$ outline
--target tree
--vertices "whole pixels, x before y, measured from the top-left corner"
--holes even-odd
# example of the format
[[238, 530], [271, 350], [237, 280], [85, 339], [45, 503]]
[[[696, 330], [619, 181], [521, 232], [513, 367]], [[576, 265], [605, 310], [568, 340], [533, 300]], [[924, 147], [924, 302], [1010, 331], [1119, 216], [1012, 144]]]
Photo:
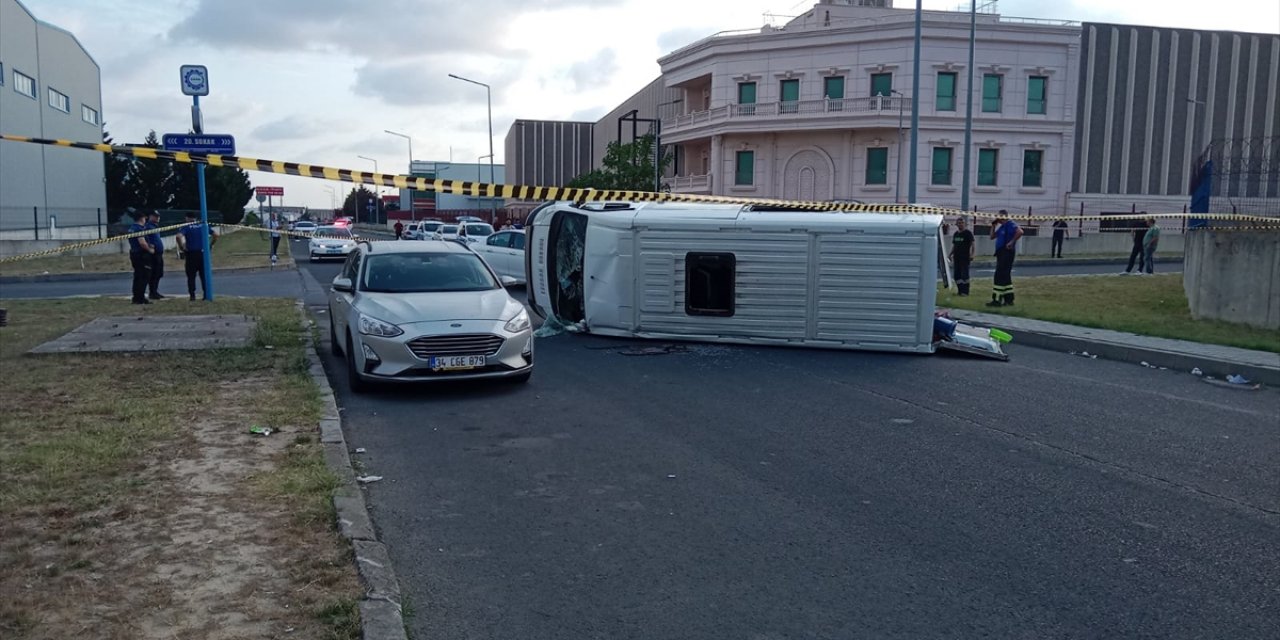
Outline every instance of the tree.
[[[348, 193], [342, 207], [343, 215], [352, 217], [358, 222], [372, 222], [383, 219], [383, 209], [381, 200], [371, 191], [362, 185], [356, 190]], [[370, 203], [374, 204], [372, 210], [377, 215], [371, 215]]]
[[[582, 174], [567, 183], [567, 187], [592, 188], [603, 190], [624, 190], [653, 191], [655, 187], [654, 152], [654, 135], [646, 134], [627, 144], [609, 143], [601, 168], [592, 170]], [[664, 171], [671, 161], [673, 156], [668, 155], [662, 159], [661, 167]]]
[[[171, 160], [134, 159], [127, 175], [127, 182], [133, 193], [134, 206], [146, 209], [169, 209], [174, 200], [175, 178]], [[157, 148], [161, 146], [154, 130], [149, 133], [142, 146]]]
[[[111, 153], [104, 156], [104, 179], [108, 212], [121, 212], [130, 207], [137, 207], [136, 194], [129, 181], [130, 173], [133, 167], [133, 157]], [[106, 130], [104, 124], [103, 142], [114, 146], [114, 141]]]
[[[244, 218], [244, 206], [252, 199], [253, 190], [247, 173], [237, 167], [206, 167], [206, 204], [211, 214], [219, 213], [221, 222], [229, 224], [237, 224]], [[198, 170], [197, 165], [189, 163], [175, 163], [173, 168], [174, 174], [174, 198], [170, 206], [176, 209], [194, 210], [199, 208]]]

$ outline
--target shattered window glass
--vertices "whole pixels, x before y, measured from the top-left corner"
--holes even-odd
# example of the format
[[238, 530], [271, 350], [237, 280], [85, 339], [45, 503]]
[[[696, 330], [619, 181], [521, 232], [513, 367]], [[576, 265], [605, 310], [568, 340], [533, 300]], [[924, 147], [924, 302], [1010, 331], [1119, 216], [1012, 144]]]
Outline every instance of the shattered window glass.
[[585, 242], [587, 218], [580, 214], [565, 212], [558, 212], [552, 227], [549, 238], [553, 247], [550, 266], [554, 276], [552, 297], [552, 311], [561, 320], [567, 322], [581, 322], [585, 317], [585, 299], [583, 287], [583, 277]]

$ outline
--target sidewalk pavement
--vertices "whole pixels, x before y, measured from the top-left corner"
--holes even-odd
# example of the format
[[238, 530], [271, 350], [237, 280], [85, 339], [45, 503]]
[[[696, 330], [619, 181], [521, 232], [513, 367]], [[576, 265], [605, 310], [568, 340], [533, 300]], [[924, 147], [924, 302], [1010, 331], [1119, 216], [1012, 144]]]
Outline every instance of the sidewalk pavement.
[[[111, 271], [109, 272], [92, 272], [24, 275], [18, 276], [0, 276], [0, 285], [39, 282], [76, 282], [102, 280], [128, 279], [132, 277], [132, 271]], [[226, 267], [213, 269], [214, 274], [247, 273], [262, 271], [291, 270], [297, 268], [292, 262], [286, 260], [275, 266]], [[182, 276], [181, 268], [170, 273]]]
[[1172, 339], [1143, 336], [1130, 333], [1069, 325], [1024, 318], [955, 309], [950, 311], [953, 318], [977, 326], [998, 328], [1013, 335], [1013, 343], [1066, 352], [1088, 353], [1108, 359], [1136, 363], [1146, 362], [1150, 365], [1188, 372], [1197, 367], [1207, 376], [1223, 378], [1231, 374], [1240, 374], [1251, 381], [1280, 386], [1280, 354]]
[[[1056, 258], [1040, 257], [1023, 257], [1019, 256], [1015, 263], [1015, 267], [1038, 266], [1082, 266], [1104, 264], [1116, 264], [1117, 273], [1125, 268], [1127, 261], [1127, 256], [1111, 257]], [[1182, 264], [1184, 260], [1182, 255], [1164, 257], [1156, 257], [1153, 262], [1157, 264]], [[972, 266], [994, 267], [996, 261], [992, 258], [978, 257], [973, 261]]]

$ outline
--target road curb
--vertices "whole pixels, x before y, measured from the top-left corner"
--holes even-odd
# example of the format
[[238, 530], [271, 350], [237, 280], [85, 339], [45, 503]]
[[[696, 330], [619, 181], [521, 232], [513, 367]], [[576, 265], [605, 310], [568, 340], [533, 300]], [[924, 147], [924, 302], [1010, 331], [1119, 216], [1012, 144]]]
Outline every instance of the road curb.
[[[1065, 352], [1088, 353], [1105, 359], [1138, 364], [1145, 362], [1153, 366], [1186, 372], [1198, 367], [1205, 375], [1224, 378], [1231, 374], [1239, 374], [1252, 381], [1280, 387], [1280, 366], [1270, 367], [1241, 363], [1229, 360], [1166, 350], [1029, 330], [1022, 329], [1015, 332], [1014, 343], [1037, 348]], [[999, 328], [999, 324], [965, 317], [964, 322], [977, 326], [989, 328]]]
[[[1119, 269], [1127, 264], [1127, 258], [1098, 258], [1056, 259], [1032, 257], [1023, 258], [1019, 257], [1015, 262], [1014, 268], [1037, 266], [1087, 266], [1113, 264]], [[1177, 257], [1155, 258], [1153, 264], [1182, 264], [1185, 260], [1181, 256]], [[995, 268], [995, 260], [980, 259], [972, 262], [971, 267]]]
[[[45, 274], [21, 276], [0, 276], [0, 284], [13, 284], [47, 282], [74, 282], [100, 280], [128, 279], [132, 277], [132, 273], [124, 270], [119, 272], [80, 273], [66, 274]], [[213, 274], [248, 273], [261, 271], [286, 270], [294, 270], [297, 266], [278, 266], [276, 267], [239, 267], [214, 269]]]
[[336, 403], [336, 398], [311, 336], [312, 326], [304, 303], [297, 306], [303, 315], [302, 323], [307, 336], [305, 352], [309, 374], [321, 393], [322, 413], [318, 425], [327, 465], [339, 478], [340, 484], [333, 497], [339, 533], [351, 543], [359, 576], [366, 593], [359, 604], [363, 640], [407, 640], [403, 617], [401, 591], [385, 545], [378, 540], [361, 490], [358, 485], [341, 426], [341, 416]]

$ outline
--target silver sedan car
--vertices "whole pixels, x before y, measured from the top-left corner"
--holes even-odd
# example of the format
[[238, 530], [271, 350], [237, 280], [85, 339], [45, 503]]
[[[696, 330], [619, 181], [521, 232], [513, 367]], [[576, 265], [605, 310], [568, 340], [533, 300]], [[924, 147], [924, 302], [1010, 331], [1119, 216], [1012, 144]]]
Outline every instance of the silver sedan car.
[[330, 339], [334, 351], [345, 356], [352, 391], [360, 391], [373, 381], [432, 381], [498, 378], [526, 382], [532, 373], [534, 343], [529, 314], [503, 287], [511, 279], [498, 277], [479, 256], [456, 242], [427, 240], [361, 243], [351, 252], [342, 271], [333, 281], [329, 299]]

